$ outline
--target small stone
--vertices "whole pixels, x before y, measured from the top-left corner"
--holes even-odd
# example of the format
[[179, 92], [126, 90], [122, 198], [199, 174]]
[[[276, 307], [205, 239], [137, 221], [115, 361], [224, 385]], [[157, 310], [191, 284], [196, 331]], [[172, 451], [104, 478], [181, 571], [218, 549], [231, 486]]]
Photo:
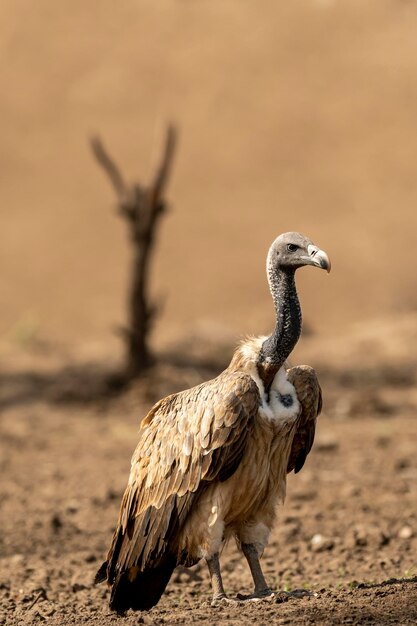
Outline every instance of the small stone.
[[327, 538], [320, 534], [315, 534], [312, 538], [310, 542], [311, 548], [313, 552], [320, 552], [330, 550], [334, 547], [334, 541], [328, 538]]
[[406, 469], [408, 469], [410, 466], [410, 460], [407, 458], [401, 458], [397, 460], [394, 465], [394, 469], [400, 471]]
[[345, 546], [351, 549], [358, 548], [370, 547], [373, 548], [379, 548], [389, 543], [390, 539], [388, 532], [369, 525], [359, 524], [349, 530], [345, 538]]
[[412, 537], [413, 535], [413, 529], [409, 526], [404, 526], [399, 530], [398, 535], [398, 537], [402, 539], [408, 539]]
[[54, 514], [51, 518], [51, 526], [54, 532], [57, 532], [62, 528], [63, 524], [61, 519], [59, 515], [58, 514]]
[[71, 587], [73, 592], [76, 593], [83, 590], [91, 588], [92, 584], [92, 574], [90, 570], [82, 570], [73, 574], [71, 581]]
[[315, 442], [314, 446], [315, 450], [323, 452], [329, 452], [337, 450], [339, 447], [339, 443], [337, 439], [333, 435], [329, 434], [325, 434], [318, 437]]
[[46, 617], [41, 613], [39, 611], [35, 611], [33, 614], [33, 616], [34, 620], [39, 621], [46, 621]]
[[66, 512], [70, 514], [74, 514], [78, 512], [79, 508], [79, 504], [77, 500], [71, 500], [67, 503], [66, 508]]
[[50, 617], [55, 614], [56, 610], [52, 605], [48, 605], [50, 606], [42, 607], [43, 614], [47, 617]]

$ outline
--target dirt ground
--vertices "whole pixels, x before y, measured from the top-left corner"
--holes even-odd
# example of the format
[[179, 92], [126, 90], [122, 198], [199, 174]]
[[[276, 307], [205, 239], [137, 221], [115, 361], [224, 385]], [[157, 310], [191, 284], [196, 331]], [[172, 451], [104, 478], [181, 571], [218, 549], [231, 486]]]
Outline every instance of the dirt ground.
[[[124, 623], [295, 624], [415, 624], [417, 620], [417, 479], [416, 360], [406, 345], [417, 336], [417, 315], [380, 322], [379, 331], [358, 328], [346, 341], [343, 363], [332, 361], [331, 346], [313, 336], [304, 338], [306, 361], [320, 350], [327, 352], [316, 364], [323, 386], [325, 405], [314, 448], [302, 473], [289, 478], [287, 499], [280, 512], [278, 524], [263, 559], [266, 576], [276, 591], [310, 590], [311, 595], [296, 598], [280, 593], [274, 600], [234, 607], [210, 608], [210, 589], [206, 568], [200, 564], [191, 570], [177, 570], [162, 600], [150, 613], [139, 616], [129, 613]], [[183, 363], [169, 354], [160, 354], [160, 364], [139, 384], [117, 398], [103, 396], [103, 381], [108, 373], [92, 361], [57, 370], [53, 356], [32, 348], [19, 357], [9, 355], [9, 368], [2, 371], [2, 414], [0, 425], [2, 490], [1, 495], [2, 523], [0, 573], [0, 615], [4, 624], [109, 624], [121, 620], [108, 612], [108, 590], [91, 582], [109, 544], [129, 466], [129, 459], [136, 442], [138, 421], [154, 398], [212, 376], [223, 366], [218, 347], [203, 346], [204, 361], [193, 355], [189, 345], [182, 348]], [[250, 576], [246, 565], [234, 546], [229, 544], [222, 557], [226, 590], [232, 595], [250, 591]], [[374, 357], [354, 358], [372, 344]], [[385, 354], [383, 369], [371, 360]], [[223, 361], [231, 347], [224, 344]]]
[[[417, 283], [416, 279], [417, 193], [417, 3], [412, 0], [262, 0], [129, 0], [114, 2], [4, 0], [0, 5], [0, 69], [3, 87], [0, 102], [0, 624], [22, 625], [205, 623], [212, 624], [417, 624]], [[306, 329], [292, 362], [308, 363], [317, 368], [325, 396], [315, 446], [301, 474], [289, 477], [288, 496], [263, 561], [267, 577], [279, 594], [272, 601], [212, 609], [206, 568], [176, 572], [160, 604], [147, 615], [128, 615], [123, 622], [107, 611], [108, 590], [91, 581], [108, 548], [137, 435], [139, 421], [157, 398], [215, 376], [226, 364], [240, 335], [268, 333], [273, 320], [264, 271], [266, 249], [276, 235], [289, 229], [304, 232], [329, 253], [334, 267], [330, 275], [306, 269], [297, 277]], [[87, 138], [98, 132], [128, 180], [147, 181], [154, 171], [167, 121], [177, 122], [181, 138], [168, 193], [172, 206], [162, 224], [152, 272], [152, 295], [163, 306], [152, 337], [158, 365], [135, 386], [117, 397], [108, 393], [108, 379], [120, 366], [130, 254], [123, 222], [115, 215], [112, 190], [92, 157]], [[225, 584], [230, 595], [250, 590], [250, 573], [232, 544], [222, 554]], [[310, 595], [286, 597], [285, 590], [310, 590]]]

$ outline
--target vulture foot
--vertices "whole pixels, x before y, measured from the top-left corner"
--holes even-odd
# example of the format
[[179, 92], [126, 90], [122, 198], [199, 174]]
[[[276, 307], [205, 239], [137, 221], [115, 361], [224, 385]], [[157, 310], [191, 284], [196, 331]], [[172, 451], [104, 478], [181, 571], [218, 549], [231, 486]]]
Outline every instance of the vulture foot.
[[265, 589], [265, 590], [248, 595], [238, 594], [236, 599], [240, 602], [245, 602], [249, 601], [254, 602], [258, 602], [266, 600], [273, 601], [277, 603], [285, 602], [292, 598], [299, 599], [308, 596], [317, 596], [317, 594], [305, 589], [297, 589], [291, 592], [283, 591], [273, 591], [269, 589]]
[[258, 592], [252, 594], [246, 595], [241, 594], [237, 594], [238, 601], [243, 602], [251, 601], [254, 602], [259, 602], [265, 600], [271, 600], [275, 597], [276, 593], [268, 588]]
[[309, 596], [310, 597], [317, 597], [318, 594], [305, 589], [296, 589], [292, 591], [279, 591], [274, 594], [276, 603], [281, 603], [286, 602], [290, 599], [298, 599]]
[[240, 602], [236, 599], [227, 597], [225, 594], [221, 594], [223, 595], [219, 595], [213, 596], [211, 603], [211, 607], [216, 607], [228, 605], [236, 605]]

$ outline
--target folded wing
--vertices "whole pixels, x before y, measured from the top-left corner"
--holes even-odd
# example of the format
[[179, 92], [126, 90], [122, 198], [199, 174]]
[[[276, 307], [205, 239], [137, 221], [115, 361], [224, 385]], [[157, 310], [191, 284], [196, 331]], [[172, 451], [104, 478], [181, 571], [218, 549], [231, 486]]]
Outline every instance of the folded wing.
[[97, 574], [96, 581], [106, 580], [112, 585], [111, 608], [123, 613], [128, 608], [145, 610], [156, 604], [163, 592], [176, 565], [180, 563], [192, 564], [194, 556], [181, 553], [177, 540], [191, 507], [198, 506], [198, 499], [210, 482], [227, 480], [237, 469], [244, 453], [246, 441], [260, 402], [257, 384], [247, 374], [226, 372], [214, 380], [180, 393], [169, 396], [156, 404], [142, 422], [139, 443], [133, 456], [130, 477], [122, 502], [118, 523], [107, 559]]
[[301, 408], [296, 430], [290, 454], [287, 471], [297, 473], [301, 470], [312, 447], [314, 439], [317, 418], [321, 411], [322, 407], [322, 394], [315, 370], [309, 366], [304, 365], [290, 368], [287, 373], [288, 380], [292, 383], [295, 388], [296, 392]]

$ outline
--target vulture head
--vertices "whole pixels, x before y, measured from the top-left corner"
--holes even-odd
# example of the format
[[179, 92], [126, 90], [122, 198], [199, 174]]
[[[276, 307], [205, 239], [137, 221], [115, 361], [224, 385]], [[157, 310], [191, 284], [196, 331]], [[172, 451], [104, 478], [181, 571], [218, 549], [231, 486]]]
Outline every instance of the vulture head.
[[277, 237], [270, 247], [267, 258], [267, 275], [270, 289], [276, 312], [276, 320], [274, 332], [263, 342], [258, 359], [258, 368], [266, 389], [268, 389], [276, 373], [291, 353], [300, 336], [302, 323], [301, 309], [296, 290], [295, 279], [295, 272], [298, 268], [309, 265], [330, 271], [331, 266], [329, 256], [305, 236], [296, 232], [287, 232]]
[[279, 269], [295, 270], [300, 267], [307, 265], [315, 266], [330, 272], [331, 266], [330, 259], [326, 253], [315, 245], [305, 236], [296, 232], [287, 232], [277, 237], [271, 246], [268, 254], [267, 267], [270, 272]]

